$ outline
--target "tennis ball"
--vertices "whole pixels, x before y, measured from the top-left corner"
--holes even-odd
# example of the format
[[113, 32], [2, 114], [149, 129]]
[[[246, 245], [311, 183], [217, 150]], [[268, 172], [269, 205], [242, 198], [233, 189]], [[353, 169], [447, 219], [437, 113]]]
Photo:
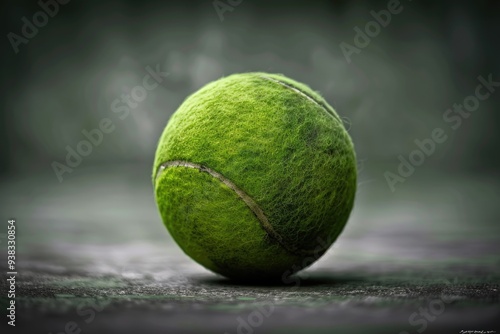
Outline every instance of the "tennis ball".
[[352, 209], [356, 188], [356, 160], [352, 142], [339, 117], [332, 107], [318, 94], [305, 85], [281, 75], [262, 73], [245, 73], [232, 75], [208, 84], [186, 99], [170, 119], [159, 141], [154, 162], [153, 179], [156, 201], [163, 221], [173, 238], [186, 254], [205, 267], [224, 276], [235, 279], [285, 279], [291, 274], [311, 264], [322, 255], [342, 231]]

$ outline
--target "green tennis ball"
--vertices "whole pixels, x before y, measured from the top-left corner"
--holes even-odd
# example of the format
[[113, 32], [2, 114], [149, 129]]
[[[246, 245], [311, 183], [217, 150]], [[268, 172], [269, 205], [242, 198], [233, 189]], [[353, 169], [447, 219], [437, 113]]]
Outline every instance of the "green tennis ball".
[[352, 208], [356, 189], [356, 160], [352, 142], [339, 117], [321, 96], [306, 86], [282, 75], [262, 73], [245, 73], [232, 75], [208, 84], [186, 99], [170, 119], [160, 139], [154, 162], [153, 179], [156, 201], [164, 223], [174, 239], [186, 254], [205, 267], [227, 277], [237, 279], [285, 279], [291, 274], [311, 264], [322, 255], [339, 235], [347, 221]]

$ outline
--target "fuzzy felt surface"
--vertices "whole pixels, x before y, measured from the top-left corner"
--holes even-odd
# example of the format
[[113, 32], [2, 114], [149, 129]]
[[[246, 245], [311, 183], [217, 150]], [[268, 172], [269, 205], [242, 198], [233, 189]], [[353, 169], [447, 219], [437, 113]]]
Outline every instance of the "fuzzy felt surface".
[[[164, 222], [174, 239], [188, 255], [209, 269], [229, 277], [239, 277], [251, 275], [258, 277], [276, 277], [289, 269], [307, 266], [322, 255], [343, 229], [352, 208], [356, 189], [356, 161], [352, 142], [338, 116], [322, 97], [306, 86], [281, 75], [262, 73], [247, 73], [232, 75], [210, 83], [186, 99], [169, 121], [160, 139], [154, 163], [153, 178], [157, 203]], [[264, 214], [270, 226], [271, 231], [233, 189], [203, 170], [176, 165], [160, 166], [171, 161], [184, 161], [208, 168], [229, 181], [244, 195], [250, 197]]]
[[251, 274], [260, 277], [280, 277], [289, 269], [290, 264], [299, 263], [300, 258], [292, 256], [282, 247], [268, 236], [253, 213], [233, 190], [209, 174], [192, 168], [167, 168], [160, 176], [157, 192], [167, 199], [158, 203], [164, 221], [172, 236], [184, 251], [199, 263], [211, 270], [226, 276], [244, 279], [251, 268]]

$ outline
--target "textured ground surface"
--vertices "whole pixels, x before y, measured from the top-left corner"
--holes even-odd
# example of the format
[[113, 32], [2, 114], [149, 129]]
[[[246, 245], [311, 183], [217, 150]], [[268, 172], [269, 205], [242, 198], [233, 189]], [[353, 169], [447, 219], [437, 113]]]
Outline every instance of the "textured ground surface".
[[[261, 286], [240, 285], [216, 276], [188, 259], [173, 242], [161, 223], [153, 199], [147, 168], [127, 167], [86, 170], [82, 167], [61, 184], [55, 178], [31, 177], [2, 182], [0, 207], [5, 220], [11, 216], [17, 219], [18, 256], [17, 327], [7, 327], [5, 318], [0, 325], [10, 333], [87, 333], [139, 333], [144, 332], [183, 333], [350, 333], [459, 333], [463, 330], [500, 332], [500, 226], [498, 222], [499, 184], [485, 177], [475, 180], [455, 178], [444, 181], [436, 176], [413, 176], [391, 194], [380, 173], [360, 186], [355, 210], [346, 229], [332, 249], [317, 263], [288, 284]], [[1, 232], [1, 269], [5, 273], [6, 227]], [[2, 281], [1, 309], [7, 306], [5, 279]]]

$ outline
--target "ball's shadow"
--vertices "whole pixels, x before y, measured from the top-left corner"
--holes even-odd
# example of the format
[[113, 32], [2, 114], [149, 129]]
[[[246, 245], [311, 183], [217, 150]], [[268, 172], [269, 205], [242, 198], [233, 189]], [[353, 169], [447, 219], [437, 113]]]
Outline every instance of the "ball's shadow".
[[199, 277], [194, 279], [197, 283], [220, 287], [262, 287], [285, 288], [317, 287], [322, 286], [336, 286], [358, 284], [366, 281], [367, 279], [357, 275], [343, 273], [339, 274], [328, 272], [316, 272], [312, 273], [305, 273], [293, 275], [284, 280], [262, 280], [258, 281], [250, 280], [235, 280], [219, 276], [213, 276]]

